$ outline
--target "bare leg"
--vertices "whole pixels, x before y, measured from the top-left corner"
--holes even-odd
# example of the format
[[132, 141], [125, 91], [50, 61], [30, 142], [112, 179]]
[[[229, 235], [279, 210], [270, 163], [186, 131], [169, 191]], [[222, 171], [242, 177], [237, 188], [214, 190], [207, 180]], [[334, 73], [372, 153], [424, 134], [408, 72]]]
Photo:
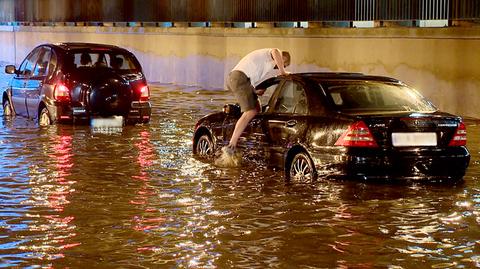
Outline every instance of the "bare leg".
[[234, 131], [230, 140], [229, 146], [232, 147], [236, 147], [239, 138], [243, 132], [250, 121], [254, 118], [257, 113], [257, 111], [254, 107], [254, 109], [244, 112], [236, 123]]

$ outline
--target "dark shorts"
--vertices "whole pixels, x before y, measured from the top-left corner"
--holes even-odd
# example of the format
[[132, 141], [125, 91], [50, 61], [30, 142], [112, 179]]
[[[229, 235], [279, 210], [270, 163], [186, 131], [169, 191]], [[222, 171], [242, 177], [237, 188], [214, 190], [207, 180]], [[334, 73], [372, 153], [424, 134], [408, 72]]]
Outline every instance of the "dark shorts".
[[237, 100], [240, 105], [242, 112], [248, 111], [256, 108], [257, 96], [255, 93], [255, 90], [249, 79], [243, 72], [237, 70], [233, 70], [228, 76], [227, 85], [228, 90], [233, 92]]

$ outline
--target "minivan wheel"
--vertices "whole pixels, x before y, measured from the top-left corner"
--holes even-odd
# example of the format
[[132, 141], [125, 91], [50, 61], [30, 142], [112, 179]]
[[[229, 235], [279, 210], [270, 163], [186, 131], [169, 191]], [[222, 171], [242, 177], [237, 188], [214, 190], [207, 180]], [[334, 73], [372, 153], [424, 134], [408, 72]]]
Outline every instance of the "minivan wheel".
[[48, 110], [45, 106], [41, 111], [39, 115], [38, 122], [39, 126], [47, 126], [51, 124], [52, 124], [52, 122], [49, 111]]
[[3, 104], [3, 116], [8, 117], [14, 116], [13, 115], [13, 113], [9, 100], [5, 100]]
[[287, 181], [294, 183], [310, 183], [316, 180], [316, 171], [313, 162], [306, 152], [297, 152], [288, 166], [288, 170], [286, 172]]
[[208, 157], [213, 155], [214, 150], [213, 143], [209, 135], [205, 134], [198, 139], [198, 140], [196, 144], [195, 152], [197, 156], [202, 157]]

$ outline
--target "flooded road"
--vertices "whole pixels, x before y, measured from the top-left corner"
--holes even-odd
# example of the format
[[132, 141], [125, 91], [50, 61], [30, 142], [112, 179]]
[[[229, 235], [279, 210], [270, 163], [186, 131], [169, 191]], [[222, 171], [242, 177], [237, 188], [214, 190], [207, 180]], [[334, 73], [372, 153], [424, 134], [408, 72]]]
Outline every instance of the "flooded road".
[[222, 91], [167, 85], [152, 86], [153, 117], [149, 125], [124, 128], [121, 133], [95, 134], [86, 126], [53, 126], [38, 128], [34, 122], [18, 117], [10, 121], [0, 120], [0, 267], [107, 268], [465, 268], [480, 267], [480, 122], [467, 122], [468, 144], [472, 158], [464, 183], [456, 186], [413, 184], [381, 184], [335, 181], [321, 181], [311, 185], [289, 185], [284, 183], [282, 173], [249, 164], [245, 167], [224, 169], [193, 159], [191, 152], [191, 138], [196, 120], [207, 113], [221, 108], [223, 104], [233, 100], [230, 94]]

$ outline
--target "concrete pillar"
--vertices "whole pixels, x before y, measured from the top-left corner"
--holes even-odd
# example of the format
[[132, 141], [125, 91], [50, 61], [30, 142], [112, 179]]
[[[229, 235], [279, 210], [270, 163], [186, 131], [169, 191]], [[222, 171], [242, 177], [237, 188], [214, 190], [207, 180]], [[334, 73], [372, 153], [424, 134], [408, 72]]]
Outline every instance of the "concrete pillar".
[[311, 28], [321, 28], [325, 27], [325, 26], [324, 22], [320, 22], [314, 21], [316, 22], [310, 22], [309, 20], [308, 25], [308, 27]]
[[272, 22], [256, 22], [255, 25], [256, 28], [274, 28], [275, 26], [276, 25]]
[[211, 27], [222, 28], [230, 28], [234, 25], [231, 23], [216, 22], [212, 22], [211, 25]]
[[191, 25], [187, 22], [174, 22], [173, 25], [173, 27], [186, 28], [190, 26]]

